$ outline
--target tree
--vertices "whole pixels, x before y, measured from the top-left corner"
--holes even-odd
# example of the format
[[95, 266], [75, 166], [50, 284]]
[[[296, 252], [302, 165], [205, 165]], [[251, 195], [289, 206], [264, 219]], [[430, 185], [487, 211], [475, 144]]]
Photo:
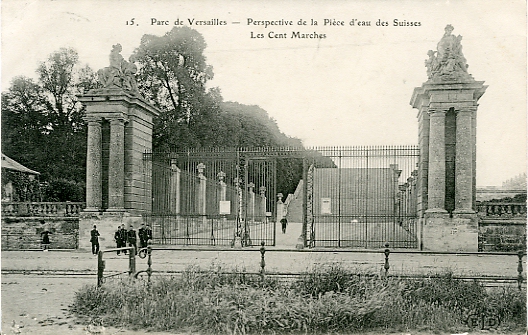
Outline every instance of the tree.
[[204, 53], [206, 45], [205, 41], [200, 33], [188, 27], [176, 27], [163, 36], [144, 35], [139, 46], [135, 51], [133, 56], [140, 65], [137, 78], [139, 88], [143, 95], [161, 109], [163, 114], [155, 122], [153, 144], [155, 148], [182, 148], [188, 145], [196, 145], [200, 142], [191, 135], [190, 125], [194, 123], [196, 118], [203, 114], [208, 114], [205, 102], [207, 96], [205, 86], [207, 80], [213, 77], [212, 67], [206, 64]]
[[94, 72], [87, 66], [80, 69], [78, 65], [78, 54], [72, 49], [63, 48], [49, 55], [47, 60], [39, 64], [37, 71], [39, 82], [35, 83], [32, 79], [21, 77], [16, 77], [7, 91], [2, 93], [2, 151], [8, 156], [41, 173], [41, 181], [46, 182], [58, 179], [63, 179], [82, 184], [85, 180], [86, 140], [86, 126], [82, 118], [84, 114], [84, 109], [75, 96], [97, 86]]
[[221, 116], [225, 132], [223, 137], [229, 143], [228, 146], [251, 147], [275, 147], [288, 146], [302, 148], [302, 142], [298, 139], [290, 137], [281, 132], [275, 120], [269, 117], [268, 112], [256, 105], [246, 105], [235, 102], [225, 102], [220, 105], [221, 109]]

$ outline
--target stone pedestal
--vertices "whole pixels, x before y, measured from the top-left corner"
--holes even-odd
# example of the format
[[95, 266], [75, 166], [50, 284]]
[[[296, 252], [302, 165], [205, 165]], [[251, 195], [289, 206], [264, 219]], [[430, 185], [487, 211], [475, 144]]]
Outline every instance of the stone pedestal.
[[423, 245], [423, 250], [432, 251], [444, 251], [461, 252], [465, 251], [474, 252], [478, 251], [478, 219], [476, 214], [462, 214], [450, 216], [446, 213], [426, 213], [423, 219], [423, 223], [421, 241]]
[[[445, 251], [476, 251], [478, 247], [478, 223], [475, 209], [476, 143], [476, 114], [479, 100], [487, 88], [482, 81], [467, 80], [458, 81], [429, 80], [420, 87], [415, 88], [410, 104], [419, 110], [418, 116], [419, 124], [419, 145], [421, 152], [417, 178], [417, 203], [420, 225], [418, 239], [422, 248], [426, 250]], [[447, 147], [451, 156], [446, 155]]]
[[91, 90], [78, 98], [86, 107], [85, 119], [88, 124], [87, 175], [87, 208], [81, 216], [79, 226], [79, 249], [90, 248], [90, 231], [95, 223], [101, 235], [100, 241], [101, 247], [115, 247], [113, 235], [118, 225], [124, 224], [128, 230], [130, 223], [139, 228], [142, 213], [150, 212], [152, 199], [151, 188], [150, 162], [143, 159], [143, 153], [152, 151], [152, 136], [153, 118], [159, 114], [159, 110], [150, 105], [137, 94], [118, 88]]

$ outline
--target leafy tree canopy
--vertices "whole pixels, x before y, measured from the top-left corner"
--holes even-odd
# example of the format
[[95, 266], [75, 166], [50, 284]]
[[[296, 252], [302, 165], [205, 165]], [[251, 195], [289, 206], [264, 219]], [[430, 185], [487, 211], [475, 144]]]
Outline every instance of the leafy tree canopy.
[[76, 95], [97, 86], [94, 72], [87, 66], [80, 69], [77, 51], [67, 48], [62, 48], [50, 55], [45, 61], [40, 63], [36, 70], [38, 81], [22, 76], [14, 78], [8, 90], [2, 93], [2, 153], [41, 173], [41, 181], [49, 181], [60, 177], [77, 182], [83, 183], [85, 178], [86, 142], [86, 126], [83, 120], [84, 110], [82, 106], [77, 100]]

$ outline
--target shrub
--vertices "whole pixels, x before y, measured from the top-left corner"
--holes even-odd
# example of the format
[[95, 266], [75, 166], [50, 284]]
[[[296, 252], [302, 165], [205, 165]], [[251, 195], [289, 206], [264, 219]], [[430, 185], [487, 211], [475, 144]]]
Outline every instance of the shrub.
[[53, 179], [48, 182], [42, 191], [44, 197], [44, 201], [52, 201], [63, 202], [68, 201], [77, 202], [81, 202], [85, 201], [85, 187], [84, 183], [80, 183], [73, 181], [65, 179]]
[[76, 293], [72, 311], [81, 317], [93, 317], [100, 318], [110, 325], [161, 331], [195, 331], [218, 334], [234, 334], [300, 332], [310, 334], [325, 332], [334, 333], [345, 333], [383, 329], [398, 330], [456, 331], [468, 329], [464, 322], [468, 312], [475, 309], [482, 311], [491, 307], [501, 320], [518, 328], [523, 327], [526, 316], [526, 297], [514, 289], [486, 290], [480, 283], [455, 280], [451, 274], [421, 279], [406, 279], [390, 278], [382, 280], [374, 276], [359, 276], [336, 265], [315, 269], [292, 283], [266, 279], [264, 284], [258, 276], [238, 270], [225, 274], [219, 264], [204, 271], [196, 267], [188, 268], [180, 278], [156, 276], [151, 284], [140, 281], [124, 281], [106, 284], [99, 288], [86, 286]]

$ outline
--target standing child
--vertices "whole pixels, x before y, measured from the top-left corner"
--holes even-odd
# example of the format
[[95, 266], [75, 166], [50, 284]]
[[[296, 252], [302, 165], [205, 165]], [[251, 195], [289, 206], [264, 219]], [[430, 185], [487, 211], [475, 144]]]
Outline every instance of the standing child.
[[42, 248], [44, 252], [47, 252], [49, 250], [50, 240], [49, 236], [51, 233], [46, 226], [44, 221], [42, 220], [39, 222], [44, 225], [43, 226], [42, 230], [43, 229], [40, 234], [41, 234], [42, 242]]

